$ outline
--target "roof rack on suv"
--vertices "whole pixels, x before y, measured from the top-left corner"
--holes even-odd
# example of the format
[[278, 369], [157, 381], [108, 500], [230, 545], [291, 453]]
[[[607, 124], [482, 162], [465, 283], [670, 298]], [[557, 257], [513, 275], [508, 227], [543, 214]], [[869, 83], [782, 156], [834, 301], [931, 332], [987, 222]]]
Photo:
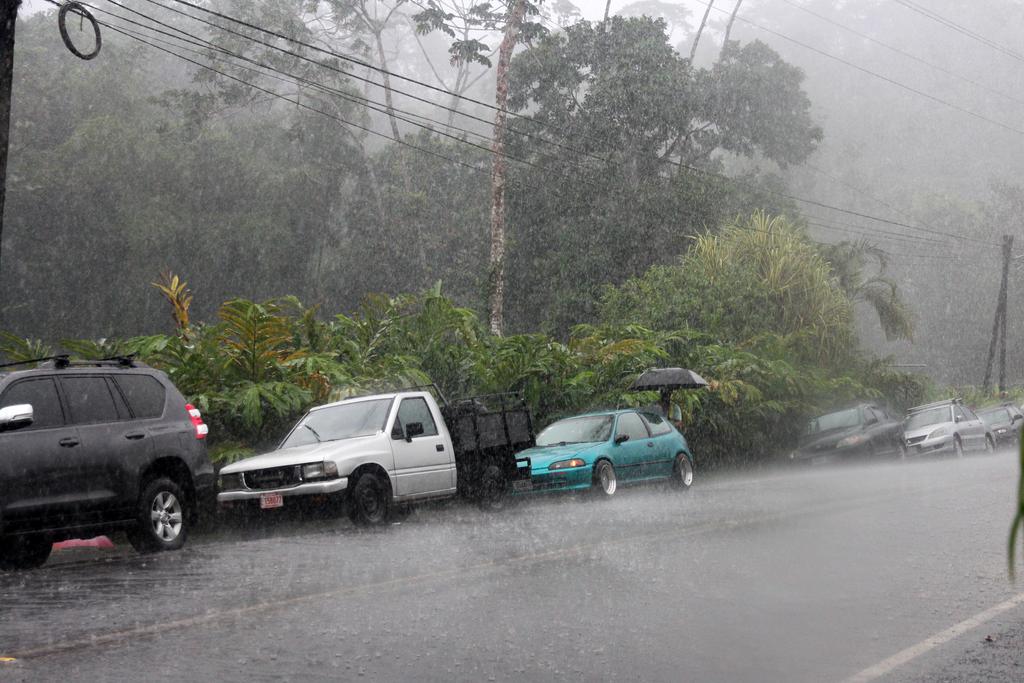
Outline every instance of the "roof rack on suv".
[[56, 367], [57, 365], [68, 362], [68, 354], [62, 354], [60, 355], [47, 356], [38, 358], [0, 364], [0, 368], [10, 367], [14, 367], [22, 365], [35, 364], [52, 361]]
[[143, 365], [135, 360], [135, 354], [131, 354], [124, 356], [116, 356], [95, 360], [71, 360], [66, 356], [61, 357], [53, 361], [55, 369], [62, 369], [70, 367], [122, 367], [131, 368]]

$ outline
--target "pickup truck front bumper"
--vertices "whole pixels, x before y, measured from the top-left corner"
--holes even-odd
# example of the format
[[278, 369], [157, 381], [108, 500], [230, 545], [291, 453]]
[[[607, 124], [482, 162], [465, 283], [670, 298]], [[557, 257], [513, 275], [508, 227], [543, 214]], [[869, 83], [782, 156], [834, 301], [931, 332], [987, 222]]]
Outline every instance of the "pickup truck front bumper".
[[342, 477], [323, 481], [305, 483], [294, 486], [272, 489], [253, 490], [249, 489], [240, 489], [220, 492], [217, 496], [218, 503], [258, 499], [265, 494], [279, 494], [285, 497], [315, 495], [328, 495], [344, 491], [348, 486], [348, 477]]

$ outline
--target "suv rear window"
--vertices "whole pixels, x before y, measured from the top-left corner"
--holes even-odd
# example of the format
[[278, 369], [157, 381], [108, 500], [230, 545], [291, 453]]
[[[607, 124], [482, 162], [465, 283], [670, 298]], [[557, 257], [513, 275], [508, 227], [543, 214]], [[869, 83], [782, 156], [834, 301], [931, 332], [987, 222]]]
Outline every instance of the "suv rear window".
[[148, 375], [127, 374], [115, 376], [115, 380], [123, 393], [137, 418], [155, 418], [163, 415], [165, 403], [165, 387], [156, 379]]
[[29, 404], [33, 406], [34, 417], [32, 425], [28, 429], [60, 426], [64, 424], [64, 417], [54, 381], [50, 377], [20, 381], [8, 388], [0, 399], [0, 407], [6, 407], [14, 405]]
[[113, 422], [119, 419], [109, 387], [104, 377], [96, 376], [67, 376], [60, 378], [70, 412], [71, 422], [75, 424], [86, 424], [104, 422]]

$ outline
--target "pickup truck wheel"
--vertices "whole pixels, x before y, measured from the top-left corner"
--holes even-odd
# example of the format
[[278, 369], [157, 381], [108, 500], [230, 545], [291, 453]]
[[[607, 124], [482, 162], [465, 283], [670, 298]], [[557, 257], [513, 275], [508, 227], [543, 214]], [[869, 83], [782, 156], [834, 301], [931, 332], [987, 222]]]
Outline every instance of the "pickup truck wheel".
[[613, 496], [617, 488], [617, 480], [615, 471], [613, 466], [608, 460], [600, 460], [595, 467], [592, 490], [597, 497], [607, 498]]
[[685, 453], [681, 453], [676, 456], [671, 483], [674, 487], [681, 490], [688, 490], [692, 485], [694, 478], [693, 466]]
[[501, 469], [495, 465], [491, 465], [482, 473], [478, 504], [481, 509], [488, 511], [500, 511], [506, 506], [508, 482]]
[[0, 570], [23, 570], [36, 568], [44, 564], [50, 555], [53, 542], [43, 537], [13, 537], [0, 540]]
[[131, 545], [140, 553], [147, 553], [177, 550], [183, 546], [187, 538], [193, 516], [189, 502], [179, 485], [169, 478], [159, 477], [149, 482], [140, 495], [136, 510], [137, 526], [127, 530], [126, 534]]
[[378, 475], [367, 471], [360, 476], [350, 494], [349, 507], [349, 516], [353, 523], [362, 526], [373, 526], [385, 523], [389, 518], [391, 498], [389, 488]]

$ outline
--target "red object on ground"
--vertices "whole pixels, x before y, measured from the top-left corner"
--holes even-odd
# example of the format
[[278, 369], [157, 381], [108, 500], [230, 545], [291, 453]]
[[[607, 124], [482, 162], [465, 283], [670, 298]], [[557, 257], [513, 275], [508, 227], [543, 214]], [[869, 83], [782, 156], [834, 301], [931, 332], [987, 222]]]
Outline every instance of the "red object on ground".
[[62, 550], [72, 548], [101, 548], [106, 549], [115, 547], [111, 540], [106, 536], [99, 536], [88, 539], [71, 539], [53, 544], [53, 550]]

